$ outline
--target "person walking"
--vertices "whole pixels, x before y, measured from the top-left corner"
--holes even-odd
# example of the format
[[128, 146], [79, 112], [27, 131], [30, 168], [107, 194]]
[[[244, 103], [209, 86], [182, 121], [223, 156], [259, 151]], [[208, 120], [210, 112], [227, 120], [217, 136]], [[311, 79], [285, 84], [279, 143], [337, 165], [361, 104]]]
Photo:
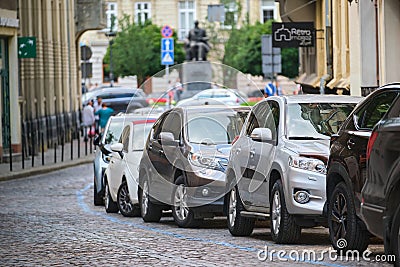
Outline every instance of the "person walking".
[[[95, 102], [93, 108], [94, 106], [94, 109], [95, 115], [98, 110], [99, 111], [102, 107], [102, 99], [101, 97], [97, 97], [97, 101]], [[96, 115], [95, 116], [95, 130], [98, 135], [99, 132], [99, 115]]]
[[95, 122], [94, 110], [93, 105], [93, 101], [89, 101], [87, 105], [84, 108], [82, 112], [82, 125], [84, 129], [84, 140], [85, 142], [88, 141], [88, 131], [90, 135], [92, 134], [92, 130]]
[[109, 118], [110, 118], [114, 111], [112, 108], [109, 107], [108, 108], [106, 103], [102, 103], [102, 108], [96, 112], [95, 111], [95, 115], [99, 115], [99, 128], [100, 132], [103, 132]]

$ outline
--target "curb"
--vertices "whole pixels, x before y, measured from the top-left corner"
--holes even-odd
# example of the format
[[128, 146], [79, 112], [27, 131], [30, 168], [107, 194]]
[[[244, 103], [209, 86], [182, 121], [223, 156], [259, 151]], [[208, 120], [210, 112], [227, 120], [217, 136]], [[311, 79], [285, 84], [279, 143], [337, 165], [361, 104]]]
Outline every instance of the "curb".
[[85, 164], [93, 162], [94, 158], [92, 157], [86, 157], [88, 158], [83, 158], [75, 160], [69, 162], [57, 163], [52, 165], [36, 167], [36, 168], [18, 171], [8, 173], [4, 175], [0, 174], [0, 181], [4, 181], [16, 179], [20, 178], [24, 178], [36, 175], [48, 173], [54, 171], [63, 169], [83, 164]]

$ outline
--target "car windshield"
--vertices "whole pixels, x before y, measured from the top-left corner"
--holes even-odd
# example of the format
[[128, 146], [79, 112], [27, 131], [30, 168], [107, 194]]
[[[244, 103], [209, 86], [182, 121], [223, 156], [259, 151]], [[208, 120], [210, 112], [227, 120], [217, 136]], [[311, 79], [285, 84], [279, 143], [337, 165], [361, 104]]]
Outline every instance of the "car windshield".
[[293, 104], [289, 104], [287, 109], [287, 131], [289, 139], [329, 139], [331, 135], [337, 133], [341, 125], [354, 108], [357, 103], [295, 103]]
[[209, 145], [224, 144], [231, 144], [236, 135], [238, 135], [243, 124], [243, 120], [245, 119], [245, 113], [227, 112], [215, 112], [215, 110], [212, 112], [207, 112], [188, 114], [187, 133], [188, 137], [188, 141], [192, 143]]
[[109, 127], [105, 135], [104, 142], [104, 144], [112, 144], [117, 143], [121, 135], [123, 129], [124, 123], [124, 121], [116, 121], [112, 120], [110, 123]]
[[145, 124], [135, 124], [133, 128], [133, 135], [132, 148], [134, 151], [138, 151], [143, 150], [146, 142], [147, 137], [151, 129], [152, 129], [153, 123], [147, 123]]

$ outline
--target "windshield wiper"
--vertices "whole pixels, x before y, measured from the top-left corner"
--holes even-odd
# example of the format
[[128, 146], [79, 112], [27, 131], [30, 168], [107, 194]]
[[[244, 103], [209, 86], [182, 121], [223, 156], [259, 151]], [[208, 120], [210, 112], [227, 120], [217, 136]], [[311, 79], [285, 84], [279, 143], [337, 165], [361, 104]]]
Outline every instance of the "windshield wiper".
[[309, 136], [292, 136], [287, 139], [292, 140], [327, 140], [331, 139], [329, 137], [325, 138], [321, 138]]

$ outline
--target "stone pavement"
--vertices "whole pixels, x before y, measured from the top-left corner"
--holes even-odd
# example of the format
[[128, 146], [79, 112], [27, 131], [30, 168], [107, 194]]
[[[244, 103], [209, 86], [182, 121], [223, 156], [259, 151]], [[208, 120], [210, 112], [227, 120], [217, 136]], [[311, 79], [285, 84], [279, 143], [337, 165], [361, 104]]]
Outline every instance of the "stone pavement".
[[54, 147], [48, 148], [43, 154], [40, 150], [33, 158], [33, 168], [32, 165], [32, 157], [30, 156], [26, 157], [24, 161], [24, 168], [22, 165], [22, 159], [12, 161], [12, 171], [10, 171], [10, 163], [0, 163], [0, 181], [26, 177], [33, 175], [41, 174], [61, 169], [92, 162], [94, 158], [94, 152], [95, 148], [92, 144], [92, 148], [90, 151], [90, 140], [86, 144], [81, 137], [78, 147], [78, 139], [73, 140], [72, 147], [70, 143], [65, 143], [64, 148], [60, 145], [55, 148]]

